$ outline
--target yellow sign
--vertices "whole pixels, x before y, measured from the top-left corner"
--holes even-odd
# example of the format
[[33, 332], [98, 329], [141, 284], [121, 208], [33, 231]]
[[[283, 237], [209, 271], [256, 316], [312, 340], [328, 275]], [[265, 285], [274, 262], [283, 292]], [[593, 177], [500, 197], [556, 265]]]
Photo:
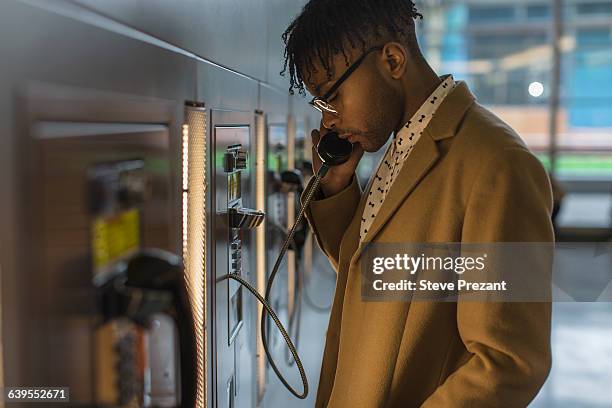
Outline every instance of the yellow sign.
[[137, 249], [140, 245], [140, 215], [138, 210], [134, 209], [130, 209], [119, 213], [111, 217], [95, 219], [92, 226], [92, 242], [93, 264], [96, 269], [107, 265], [123, 257], [127, 254]]

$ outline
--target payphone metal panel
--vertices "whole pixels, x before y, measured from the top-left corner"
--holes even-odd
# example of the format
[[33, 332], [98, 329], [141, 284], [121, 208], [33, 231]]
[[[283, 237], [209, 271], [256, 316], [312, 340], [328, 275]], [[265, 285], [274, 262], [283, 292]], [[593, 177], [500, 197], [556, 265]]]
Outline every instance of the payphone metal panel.
[[[211, 250], [211, 314], [214, 320], [210, 326], [212, 330], [212, 346], [214, 385], [213, 390], [216, 407], [253, 406], [254, 387], [252, 382], [255, 357], [255, 304], [252, 296], [235, 281], [222, 278], [231, 273], [237, 273], [254, 285], [254, 232], [246, 227], [232, 228], [232, 223], [240, 225], [244, 207], [254, 207], [252, 164], [254, 129], [254, 115], [246, 112], [222, 111], [212, 109], [211, 114], [211, 176], [210, 180], [212, 225]], [[235, 157], [240, 166], [228, 166], [228, 156]]]

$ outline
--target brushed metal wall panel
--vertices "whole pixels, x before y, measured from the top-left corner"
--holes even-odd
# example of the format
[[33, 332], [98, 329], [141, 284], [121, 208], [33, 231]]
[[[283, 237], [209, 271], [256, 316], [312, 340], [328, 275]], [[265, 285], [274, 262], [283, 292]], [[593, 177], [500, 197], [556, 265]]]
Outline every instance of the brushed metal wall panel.
[[0, 6], [0, 18], [1, 26], [0, 49], [3, 61], [10, 62], [3, 68], [9, 76], [3, 76], [0, 80], [14, 88], [29, 81], [37, 81], [125, 93], [131, 93], [158, 98], [182, 100], [186, 97], [191, 98], [195, 97], [195, 61], [185, 56], [99, 28], [73, 18], [63, 16], [35, 6], [14, 2], [3, 2]]
[[224, 109], [238, 111], [246, 111], [254, 113], [258, 103], [258, 82], [253, 80], [236, 74], [230, 71], [224, 70], [203, 62], [198, 61], [196, 69], [197, 98], [206, 102], [207, 107], [213, 109]]
[[165, 0], [108, 0], [104, 1], [92, 0], [73, 0], [76, 3], [196, 54], [204, 58], [275, 86], [283, 90], [288, 89], [288, 82], [286, 78], [279, 75], [284, 61], [284, 47], [281, 36], [291, 21], [301, 10], [307, 0], [185, 0], [178, 2], [172, 2]]
[[265, 79], [267, 51], [266, 8], [260, 0], [186, 0], [178, 1], [156, 0], [108, 0], [104, 1], [94, 0], [75, 0], [80, 4], [130, 26], [185, 49], [214, 62], [259, 79]]

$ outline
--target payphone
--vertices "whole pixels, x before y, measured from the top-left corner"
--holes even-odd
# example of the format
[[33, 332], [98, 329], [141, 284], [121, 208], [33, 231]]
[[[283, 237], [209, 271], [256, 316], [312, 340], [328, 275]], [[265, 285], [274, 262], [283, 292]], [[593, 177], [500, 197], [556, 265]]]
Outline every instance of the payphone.
[[88, 171], [88, 190], [91, 225], [92, 281], [97, 299], [94, 326], [94, 343], [95, 401], [99, 404], [120, 406], [133, 405], [141, 407], [174, 407], [194, 405], [195, 376], [197, 356], [194, 339], [194, 327], [189, 299], [184, 282], [182, 259], [166, 250], [142, 248], [141, 226], [143, 205], [153, 196], [152, 179], [141, 158], [92, 165]]
[[245, 291], [240, 283], [224, 278], [230, 275], [239, 276], [251, 283], [255, 277], [252, 266], [255, 259], [253, 251], [253, 233], [263, 220], [263, 215], [247, 208], [253, 204], [252, 185], [254, 181], [249, 160], [251, 149], [251, 116], [238, 112], [218, 111], [213, 109], [211, 113], [211, 226], [212, 234], [210, 242], [211, 282], [210, 313], [212, 317], [211, 326], [211, 357], [213, 381], [213, 402], [217, 407], [250, 406], [255, 405], [248, 386], [252, 381], [252, 370], [256, 360], [255, 346], [256, 336], [251, 313], [254, 307], [254, 301]]
[[28, 256], [23, 258], [20, 279], [25, 294], [18, 335], [27, 341], [22, 351], [18, 350], [20, 383], [69, 387], [71, 404], [87, 406], [120, 406], [167, 407], [195, 406], [196, 378], [193, 313], [186, 287], [183, 263], [180, 255], [180, 213], [176, 153], [180, 144], [179, 112], [174, 102], [122, 97], [77, 89], [36, 85], [23, 94], [25, 102], [19, 117], [27, 133], [22, 137], [20, 170], [23, 175], [23, 247]]

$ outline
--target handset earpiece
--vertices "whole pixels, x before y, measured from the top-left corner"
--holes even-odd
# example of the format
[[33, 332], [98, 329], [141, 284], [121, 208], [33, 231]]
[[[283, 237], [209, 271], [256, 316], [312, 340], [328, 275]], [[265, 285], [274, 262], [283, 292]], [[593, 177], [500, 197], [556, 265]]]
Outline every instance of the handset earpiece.
[[320, 138], [317, 148], [317, 152], [322, 162], [328, 166], [333, 166], [345, 163], [351, 156], [353, 149], [353, 145], [348, 140], [340, 138], [338, 132], [334, 131], [331, 131]]

